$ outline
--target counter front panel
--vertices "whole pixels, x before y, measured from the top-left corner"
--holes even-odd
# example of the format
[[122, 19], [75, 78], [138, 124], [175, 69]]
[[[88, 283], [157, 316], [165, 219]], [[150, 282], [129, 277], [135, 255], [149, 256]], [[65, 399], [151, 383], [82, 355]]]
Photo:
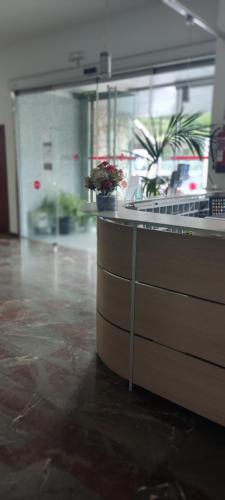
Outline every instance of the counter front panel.
[[225, 405], [224, 401], [225, 381], [224, 369], [205, 362], [179, 352], [176, 352], [163, 346], [158, 345], [153, 342], [146, 342], [144, 339], [136, 337], [134, 346], [135, 352], [134, 375], [134, 383], [161, 396], [217, 422], [225, 426]]
[[98, 310], [100, 314], [110, 322], [119, 327], [128, 331], [130, 327], [130, 307], [131, 299], [130, 295], [131, 287], [130, 281], [111, 274], [105, 271], [98, 267]]
[[104, 319], [101, 315], [97, 313], [97, 351], [99, 356], [110, 369], [119, 375], [128, 380], [129, 374], [129, 334], [111, 324]]
[[137, 232], [137, 261], [136, 280], [145, 283], [190, 295], [218, 302], [225, 304], [225, 261], [225, 239], [173, 234], [161, 231], [152, 231], [140, 228]]
[[[106, 365], [119, 375], [130, 381], [219, 423], [225, 425], [225, 264], [225, 241], [215, 238], [180, 235], [138, 228], [100, 219], [98, 223], [98, 274], [97, 297], [97, 352]], [[132, 241], [136, 241], [135, 268], [132, 269]], [[135, 230], [137, 238], [133, 239]]]
[[112, 222], [98, 219], [97, 230], [97, 245], [98, 265], [104, 269], [112, 273], [125, 278], [131, 278], [132, 243], [132, 229], [130, 226], [126, 226], [122, 224], [115, 224]]
[[135, 333], [141, 336], [185, 353], [199, 357], [225, 367], [225, 305], [213, 303], [209, 301], [193, 298], [188, 296], [149, 286], [137, 284], [135, 295]]

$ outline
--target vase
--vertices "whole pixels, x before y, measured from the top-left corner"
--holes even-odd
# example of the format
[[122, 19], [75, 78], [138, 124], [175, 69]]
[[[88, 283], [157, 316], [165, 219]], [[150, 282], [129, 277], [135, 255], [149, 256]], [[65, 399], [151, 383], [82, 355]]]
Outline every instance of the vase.
[[96, 198], [97, 210], [100, 211], [116, 211], [117, 206], [116, 201], [116, 196], [114, 195], [108, 195], [98, 194]]
[[59, 233], [65, 235], [70, 233], [71, 223], [71, 217], [69, 216], [59, 217]]

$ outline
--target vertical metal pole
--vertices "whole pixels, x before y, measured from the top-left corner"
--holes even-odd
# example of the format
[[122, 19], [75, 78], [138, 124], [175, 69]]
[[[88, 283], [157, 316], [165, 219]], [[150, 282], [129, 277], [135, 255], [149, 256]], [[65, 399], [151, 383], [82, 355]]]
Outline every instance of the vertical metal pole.
[[114, 87], [114, 102], [113, 119], [113, 154], [114, 158], [113, 161], [115, 164], [116, 160], [116, 150], [117, 132], [117, 87]]
[[[93, 156], [95, 152], [94, 150], [95, 138], [95, 124], [96, 126], [95, 119], [94, 100], [92, 97], [89, 103], [89, 116], [90, 136], [90, 149], [88, 153], [90, 154], [90, 158], [91, 158], [88, 162], [88, 176], [92, 170], [94, 166]], [[92, 202], [93, 200], [93, 192], [90, 190], [88, 190], [88, 202]], [[98, 150], [96, 154], [100, 154]]]
[[96, 154], [99, 155], [99, 83], [97, 78], [96, 83], [96, 110], [95, 119], [96, 141]]
[[108, 84], [108, 90], [107, 109], [107, 156], [111, 157], [111, 88]]
[[133, 224], [132, 239], [132, 257], [131, 280], [131, 297], [130, 320], [130, 345], [129, 368], [129, 391], [132, 392], [133, 386], [133, 373], [134, 351], [134, 331], [135, 309], [135, 292], [136, 270], [136, 264], [137, 242], [137, 224], [135, 223]]

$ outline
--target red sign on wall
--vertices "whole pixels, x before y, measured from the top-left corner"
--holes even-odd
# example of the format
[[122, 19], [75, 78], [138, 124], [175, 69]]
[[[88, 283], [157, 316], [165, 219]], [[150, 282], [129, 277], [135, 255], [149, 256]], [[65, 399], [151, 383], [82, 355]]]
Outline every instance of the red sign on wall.
[[38, 190], [41, 188], [41, 184], [39, 180], [35, 180], [34, 183], [34, 187], [37, 191]]

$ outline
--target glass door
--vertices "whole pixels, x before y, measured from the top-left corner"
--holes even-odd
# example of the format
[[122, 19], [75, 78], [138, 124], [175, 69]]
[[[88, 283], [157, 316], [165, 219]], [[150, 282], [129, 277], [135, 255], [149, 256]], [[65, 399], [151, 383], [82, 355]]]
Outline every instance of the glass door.
[[[113, 85], [99, 84], [97, 87], [96, 98], [94, 105], [94, 121], [95, 125], [93, 135], [93, 151], [92, 158], [94, 166], [102, 161], [108, 161], [114, 164], [120, 169], [122, 169], [127, 180], [134, 174], [135, 168], [135, 157], [132, 153], [134, 142], [134, 133], [133, 133], [135, 114], [135, 93], [125, 89], [123, 85]], [[119, 198], [124, 198], [124, 192], [119, 189], [118, 194]]]
[[[181, 90], [186, 72], [179, 70], [165, 73], [138, 76], [117, 81], [92, 83], [63, 89], [18, 95], [16, 99], [18, 164], [20, 200], [21, 235], [25, 237], [76, 248], [95, 250], [96, 243], [94, 218], [83, 209], [85, 201], [94, 201], [95, 194], [88, 192], [85, 186], [85, 178], [98, 163], [105, 160], [112, 162], [123, 170], [131, 191], [147, 173], [148, 161], [141, 145], [134, 133], [135, 126], [140, 126], [151, 131], [153, 123], [159, 127], [163, 136], [172, 114], [178, 111], [181, 100]], [[188, 192], [199, 185], [200, 189], [204, 188], [207, 178], [208, 152], [206, 147], [206, 157], [203, 164], [190, 157], [190, 151], [182, 151], [172, 156], [169, 150], [157, 167], [157, 174], [169, 178], [173, 172], [189, 165], [189, 174], [183, 183], [181, 192]], [[204, 111], [202, 119], [208, 123], [211, 116], [212, 84], [193, 84], [194, 78], [212, 77], [214, 68], [193, 68], [189, 103], [183, 103], [184, 112], [190, 113], [198, 111]], [[124, 191], [118, 189], [118, 195], [124, 198]]]
[[37, 93], [18, 96], [16, 102], [17, 147], [19, 168], [19, 177], [20, 211], [21, 218], [20, 220], [21, 236], [39, 240], [52, 239], [53, 244], [57, 241], [58, 233], [58, 172], [58, 151], [57, 153], [59, 132], [56, 126], [54, 112], [54, 98], [53, 94], [47, 92], [45, 93]]
[[88, 194], [84, 186], [84, 180], [91, 166], [90, 150], [91, 144], [90, 134], [91, 124], [91, 102], [89, 94], [83, 87], [78, 93], [74, 89], [26, 94], [17, 96], [17, 138], [19, 181], [21, 225], [21, 236], [32, 239], [79, 249], [87, 249], [95, 251], [96, 242], [94, 218], [83, 210]]

